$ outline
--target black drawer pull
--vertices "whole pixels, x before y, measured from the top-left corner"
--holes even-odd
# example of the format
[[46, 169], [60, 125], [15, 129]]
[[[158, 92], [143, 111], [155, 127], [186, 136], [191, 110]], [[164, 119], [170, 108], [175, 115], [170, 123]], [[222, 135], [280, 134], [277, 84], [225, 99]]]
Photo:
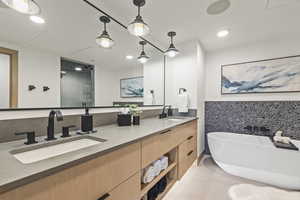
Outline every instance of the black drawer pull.
[[171, 132], [171, 130], [167, 130], [160, 133], [162, 135], [163, 134], [167, 134], [165, 133]]
[[96, 200], [103, 200], [107, 199], [110, 195], [107, 193], [105, 194], [101, 197]]
[[191, 140], [194, 136], [191, 136], [187, 138], [187, 140]]
[[189, 156], [195, 151], [191, 150], [193, 151], [191, 151], [186, 155]]

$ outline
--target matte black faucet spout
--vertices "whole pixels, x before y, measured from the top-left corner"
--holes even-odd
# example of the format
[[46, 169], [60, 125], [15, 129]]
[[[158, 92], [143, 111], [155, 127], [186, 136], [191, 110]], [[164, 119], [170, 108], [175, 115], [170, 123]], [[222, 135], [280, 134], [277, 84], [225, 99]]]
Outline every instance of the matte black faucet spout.
[[55, 140], [56, 139], [54, 135], [54, 119], [56, 115], [57, 121], [61, 121], [63, 120], [63, 116], [60, 110], [52, 110], [49, 115], [48, 119], [47, 136], [46, 140], [48, 141], [53, 140]]

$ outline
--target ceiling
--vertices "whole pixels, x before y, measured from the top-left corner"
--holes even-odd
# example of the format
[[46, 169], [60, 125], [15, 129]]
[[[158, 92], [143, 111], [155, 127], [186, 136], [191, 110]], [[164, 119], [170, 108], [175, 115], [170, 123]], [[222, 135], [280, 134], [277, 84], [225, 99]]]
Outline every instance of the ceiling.
[[[273, 39], [280, 40], [300, 35], [300, 26], [298, 26], [300, 17], [300, 0], [231, 0], [231, 7], [222, 14], [213, 16], [206, 14], [206, 9], [214, 0], [174, 0], [152, 1], [148, 0], [142, 10], [142, 14], [146, 23], [150, 24], [151, 32], [146, 38], [162, 49], [167, 49], [169, 40], [166, 35], [168, 31], [174, 30], [178, 33], [175, 39], [177, 44], [193, 40], [199, 40], [207, 51], [212, 51], [237, 46], [245, 45], [253, 42]], [[127, 54], [138, 56], [139, 50], [138, 39], [128, 34], [126, 30], [114, 23], [108, 24], [108, 29], [116, 44], [113, 49], [105, 50], [98, 47], [95, 43], [95, 38], [102, 30], [102, 25], [98, 20], [100, 14], [81, 0], [35, 0], [42, 7], [43, 15], [46, 19], [46, 24], [41, 26], [30, 22], [27, 17], [12, 10], [0, 8], [0, 41], [6, 41], [16, 43], [22, 46], [30, 46], [54, 52], [60, 55], [90, 63], [97, 63], [112, 68], [137, 65], [136, 60], [128, 61], [124, 59]], [[136, 15], [136, 9], [133, 5], [131, 0], [90, 0], [95, 4], [125, 24], [130, 23]], [[216, 32], [223, 28], [227, 28], [231, 31], [229, 37], [221, 39], [216, 37]], [[154, 54], [159, 54], [148, 45], [147, 51]]]
[[[51, 52], [60, 56], [77, 60], [91, 64], [95, 64], [112, 69], [116, 69], [130, 67], [141, 67], [136, 59], [130, 60], [126, 60], [126, 55], [131, 55], [138, 58], [140, 52], [139, 39], [129, 34], [127, 30], [115, 23], [111, 23], [107, 25], [109, 33], [114, 40], [115, 44], [112, 49], [105, 49], [98, 47], [95, 41], [96, 37], [103, 31], [103, 24], [99, 21], [100, 13], [86, 4], [81, 0], [53, 0], [49, 1], [43, 0], [37, 0], [42, 9], [42, 15], [46, 20], [46, 25], [35, 24], [29, 20], [28, 16], [20, 14], [10, 9], [0, 8], [0, 26], [6, 28], [1, 28], [0, 35], [0, 41], [8, 42], [20, 45], [22, 47], [32, 47]], [[148, 44], [145, 51], [152, 57], [160, 56], [163, 63], [163, 55]]]
[[[166, 33], [171, 30], [175, 30], [177, 33], [176, 39], [177, 43], [198, 39], [207, 51], [213, 51], [226, 48], [243, 45], [259, 41], [274, 39], [285, 39], [294, 36], [298, 36], [300, 32], [300, 26], [297, 25], [300, 18], [300, 0], [231, 0], [231, 6], [227, 11], [222, 14], [213, 16], [206, 13], [207, 7], [217, 0], [173, 0], [151, 1], [148, 0], [145, 7], [142, 10], [145, 22], [151, 25], [151, 34], [148, 38], [166, 48], [167, 46], [167, 38]], [[114, 14], [119, 14], [123, 21], [129, 21], [136, 12], [131, 3], [131, 0], [102, 0], [102, 4], [112, 9]], [[220, 39], [216, 37], [216, 33], [222, 28], [229, 28], [231, 33], [229, 37], [224, 39]]]

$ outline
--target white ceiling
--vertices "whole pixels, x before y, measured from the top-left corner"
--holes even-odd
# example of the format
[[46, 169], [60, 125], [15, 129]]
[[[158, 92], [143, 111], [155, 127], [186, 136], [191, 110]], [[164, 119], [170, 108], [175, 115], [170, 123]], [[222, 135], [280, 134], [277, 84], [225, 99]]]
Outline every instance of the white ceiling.
[[[170, 0], [154, 1], [146, 0], [146, 6], [142, 8], [142, 14], [146, 23], [150, 25], [151, 33], [147, 38], [161, 48], [167, 48], [169, 40], [165, 33], [174, 29], [177, 33], [175, 40], [177, 44], [192, 40], [200, 40], [206, 50], [209, 51], [243, 45], [259, 41], [274, 39], [279, 40], [300, 35], [299, 21], [300, 17], [300, 0], [231, 0], [231, 6], [224, 14], [213, 16], [206, 14], [206, 10], [209, 4], [216, 0]], [[46, 19], [47, 23], [41, 26], [30, 22], [28, 18], [11, 10], [0, 8], [0, 41], [8, 41], [23, 45], [27, 45], [49, 50], [58, 53], [63, 56], [79, 59], [91, 63], [91, 59], [110, 67], [130, 66], [135, 65], [136, 61], [127, 61], [123, 58], [128, 54], [137, 56], [139, 52], [138, 39], [128, 34], [126, 30], [121, 29], [114, 23], [108, 25], [109, 31], [116, 43], [113, 49], [105, 50], [98, 48], [95, 43], [95, 38], [102, 30], [102, 25], [98, 20], [100, 14], [81, 0], [36, 0], [43, 10], [43, 15]], [[136, 9], [133, 5], [131, 0], [90, 0], [95, 4], [115, 17], [125, 24], [130, 23], [136, 15]], [[222, 40], [216, 37], [217, 31], [223, 28], [230, 28], [230, 36]], [[148, 47], [148, 51], [154, 51]]]

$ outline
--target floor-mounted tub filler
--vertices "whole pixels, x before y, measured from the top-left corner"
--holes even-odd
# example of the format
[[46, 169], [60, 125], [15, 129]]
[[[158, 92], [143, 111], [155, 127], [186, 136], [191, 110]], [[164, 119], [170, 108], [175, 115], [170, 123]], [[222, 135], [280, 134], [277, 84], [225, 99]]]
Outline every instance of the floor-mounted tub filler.
[[[225, 171], [230, 174], [257, 181], [282, 188], [293, 190], [300, 190], [300, 152], [291, 150], [279, 149], [274, 146], [269, 137], [248, 135], [222, 132], [216, 132], [212, 133], [208, 133], [208, 142], [212, 157], [217, 164]], [[300, 147], [300, 141], [292, 140], [293, 143], [298, 147]]]

